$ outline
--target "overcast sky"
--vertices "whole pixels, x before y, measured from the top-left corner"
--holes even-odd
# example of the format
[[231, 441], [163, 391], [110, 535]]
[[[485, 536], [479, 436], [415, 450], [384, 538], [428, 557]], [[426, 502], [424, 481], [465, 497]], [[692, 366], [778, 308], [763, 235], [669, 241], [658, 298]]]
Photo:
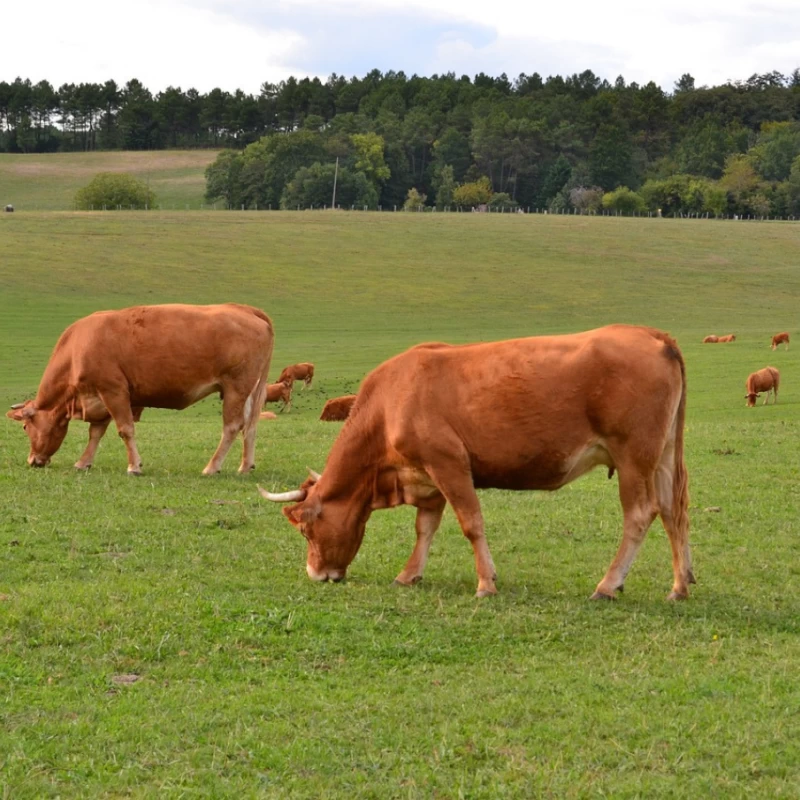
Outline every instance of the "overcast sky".
[[134, 76], [155, 93], [171, 85], [206, 92], [215, 87], [257, 93], [263, 81], [277, 82], [289, 76], [363, 75], [374, 68], [423, 75], [446, 72], [517, 76], [520, 72], [568, 75], [588, 69], [612, 82], [618, 75], [641, 84], [654, 81], [668, 91], [684, 72], [692, 73], [698, 85], [714, 85], [774, 70], [789, 74], [800, 65], [800, 0], [547, 0], [174, 0], [39, 0], [35, 3], [3, 3], [0, 80], [48, 80], [57, 87], [66, 82], [102, 82], [111, 78], [122, 84]]

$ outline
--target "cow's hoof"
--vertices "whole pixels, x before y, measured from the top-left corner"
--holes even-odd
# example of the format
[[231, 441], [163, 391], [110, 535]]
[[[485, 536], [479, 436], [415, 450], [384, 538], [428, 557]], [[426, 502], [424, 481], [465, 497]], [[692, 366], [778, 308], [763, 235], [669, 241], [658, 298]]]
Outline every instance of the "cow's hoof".
[[670, 593], [667, 598], [668, 601], [680, 601], [688, 599], [688, 592], [677, 592], [673, 590]]
[[406, 587], [410, 587], [416, 585], [422, 581], [423, 577], [424, 576], [418, 575], [408, 581], [404, 581], [397, 578], [393, 581], [393, 585], [401, 586]]
[[80, 463], [75, 463], [74, 467], [76, 470], [83, 471], [89, 471], [92, 465], [88, 464], [84, 465]]
[[212, 469], [206, 468], [202, 471], [202, 475], [206, 476], [210, 476], [215, 475], [219, 473], [219, 469]]
[[136, 470], [128, 468], [127, 472], [128, 476], [140, 477], [142, 474], [141, 470], [137, 469]]
[[599, 600], [612, 601], [616, 600], [616, 597], [596, 590], [590, 598], [590, 600], [596, 601]]
[[497, 589], [495, 585], [494, 580], [490, 581], [481, 579], [478, 586], [475, 597], [482, 598], [497, 594]]

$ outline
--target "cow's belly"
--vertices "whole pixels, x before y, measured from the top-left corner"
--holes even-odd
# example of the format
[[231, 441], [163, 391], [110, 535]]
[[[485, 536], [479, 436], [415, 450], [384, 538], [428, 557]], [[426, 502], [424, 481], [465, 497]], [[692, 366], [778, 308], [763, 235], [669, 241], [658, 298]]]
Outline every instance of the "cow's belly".
[[497, 488], [513, 490], [555, 490], [569, 483], [599, 465], [613, 466], [613, 460], [602, 442], [592, 442], [571, 453], [565, 453], [557, 451], [542, 451], [529, 459], [510, 464], [505, 464], [474, 458], [472, 463], [473, 479], [476, 488]]
[[215, 382], [195, 386], [189, 389], [181, 387], [164, 387], [159, 389], [139, 390], [133, 388], [131, 392], [131, 406], [137, 406], [181, 410], [190, 406], [209, 395], [219, 390], [219, 385]]

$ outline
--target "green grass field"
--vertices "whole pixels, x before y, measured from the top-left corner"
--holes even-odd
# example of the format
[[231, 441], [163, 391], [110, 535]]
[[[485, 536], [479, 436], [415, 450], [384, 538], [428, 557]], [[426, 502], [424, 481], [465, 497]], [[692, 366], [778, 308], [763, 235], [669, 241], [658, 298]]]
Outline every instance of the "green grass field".
[[126, 172], [147, 183], [156, 195], [157, 202], [162, 209], [199, 209], [204, 202], [205, 183], [204, 170], [216, 158], [218, 151], [211, 150], [108, 152], [39, 154], [0, 154], [0, 205], [13, 204], [17, 210], [67, 211], [74, 209], [75, 193], [88, 184], [98, 172]]
[[[795, 334], [800, 278], [800, 227], [796, 224], [461, 214], [235, 213], [21, 213], [0, 216], [0, 404], [32, 397], [57, 336], [71, 321], [95, 310], [141, 303], [242, 301], [263, 307], [276, 321], [275, 377], [284, 365], [307, 359], [318, 367], [313, 389], [296, 392], [293, 411], [261, 426], [256, 473], [239, 478], [235, 445], [220, 477], [199, 475], [220, 436], [220, 401], [211, 398], [181, 413], [147, 410], [137, 432], [146, 474], [128, 479], [124, 449], [111, 429], [89, 474], [71, 468], [86, 442], [86, 428], [76, 423], [48, 469], [26, 467], [27, 440], [15, 422], [0, 420], [0, 781], [5, 797], [329, 797], [368, 798], [797, 797], [800, 780], [800, 692], [794, 670], [800, 658], [800, 488], [800, 345], [772, 353], [769, 338], [782, 329]], [[320, 470], [340, 426], [316, 419], [326, 398], [354, 390], [368, 369], [413, 343], [434, 339], [459, 342], [581, 330], [616, 321], [656, 325], [676, 335], [688, 364], [689, 402], [686, 442], [697, 585], [687, 603], [666, 603], [672, 575], [667, 536], [656, 522], [616, 604], [587, 601], [612, 558], [622, 533], [616, 485], [601, 469], [554, 494], [482, 492], [488, 539], [499, 572], [499, 596], [476, 601], [472, 552], [449, 509], [434, 543], [424, 582], [410, 591], [390, 585], [413, 547], [413, 509], [375, 512], [346, 583], [316, 585], [305, 576], [305, 542], [254, 487], [295, 488], [309, 466]], [[746, 374], [770, 363], [783, 373], [778, 405], [745, 409]], [[701, 345], [704, 334], [737, 333], [734, 345]]]

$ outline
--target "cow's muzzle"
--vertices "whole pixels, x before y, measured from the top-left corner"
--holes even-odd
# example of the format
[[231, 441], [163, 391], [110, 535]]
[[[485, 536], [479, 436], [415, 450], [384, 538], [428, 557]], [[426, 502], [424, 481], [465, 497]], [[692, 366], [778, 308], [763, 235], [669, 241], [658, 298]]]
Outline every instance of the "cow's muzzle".
[[30, 466], [38, 468], [42, 468], [46, 466], [50, 462], [50, 458], [43, 458], [34, 454], [29, 455], [27, 462]]
[[338, 583], [344, 579], [345, 575], [345, 571], [341, 570], [328, 570], [320, 572], [307, 563], [307, 575], [313, 580], [319, 582], [325, 582], [330, 581]]

